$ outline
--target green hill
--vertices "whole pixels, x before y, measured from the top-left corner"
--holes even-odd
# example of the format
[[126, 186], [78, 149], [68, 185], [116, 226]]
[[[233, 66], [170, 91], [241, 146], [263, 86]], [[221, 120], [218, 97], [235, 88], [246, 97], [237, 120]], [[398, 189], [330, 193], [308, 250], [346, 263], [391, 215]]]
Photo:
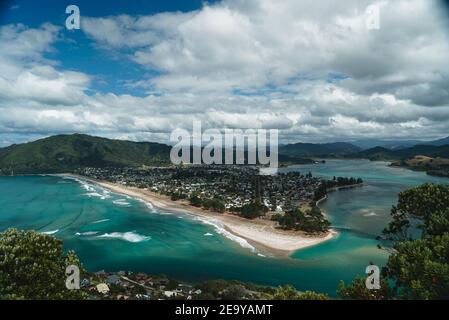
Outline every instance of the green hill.
[[0, 149], [0, 174], [10, 174], [13, 169], [15, 174], [48, 173], [54, 173], [69, 172], [79, 167], [122, 167], [126, 166], [131, 167], [135, 167], [144, 165], [153, 166], [166, 165], [170, 163], [170, 147], [163, 144], [144, 142], [136, 142], [117, 140], [113, 140], [85, 135], [75, 134], [73, 135], [58, 135], [28, 143], [18, 145], [14, 145]]
[[414, 158], [414, 157], [419, 155], [431, 157], [449, 158], [449, 145], [436, 146], [426, 145], [415, 145], [415, 146], [403, 149], [397, 150], [391, 150], [386, 148], [380, 147], [376, 147], [371, 149], [365, 150], [351, 156], [351, 157], [362, 158], [366, 158], [372, 160], [401, 160]]
[[349, 157], [362, 158], [373, 160], [389, 160], [400, 159], [400, 155], [399, 157], [393, 150], [385, 148], [386, 147], [373, 147], [375, 148], [368, 149], [352, 155], [349, 155]]
[[359, 152], [361, 149], [349, 143], [338, 142], [336, 143], [313, 144], [311, 143], [298, 143], [286, 145], [279, 148], [279, 154], [286, 156], [297, 157], [341, 157]]

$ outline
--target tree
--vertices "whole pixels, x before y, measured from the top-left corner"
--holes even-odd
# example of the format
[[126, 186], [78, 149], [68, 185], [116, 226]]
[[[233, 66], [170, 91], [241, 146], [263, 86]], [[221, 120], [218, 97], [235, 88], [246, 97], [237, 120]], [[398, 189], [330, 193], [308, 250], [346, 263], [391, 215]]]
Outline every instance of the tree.
[[230, 286], [224, 290], [223, 291], [222, 295], [222, 299], [227, 300], [240, 300], [244, 299], [247, 293], [247, 289], [242, 285], [235, 284]]
[[306, 292], [302, 292], [299, 296], [299, 299], [297, 300], [329, 300], [330, 298], [328, 295], [311, 291], [304, 291]]
[[337, 291], [338, 296], [346, 300], [384, 300], [392, 298], [392, 291], [388, 284], [388, 282], [383, 279], [381, 281], [381, 289], [377, 290], [371, 290], [367, 289], [365, 282], [366, 279], [363, 277], [358, 277], [351, 283], [347, 287], [343, 281], [340, 282], [339, 287]]
[[399, 242], [395, 247], [396, 252], [390, 256], [388, 262], [383, 270], [383, 274], [395, 283], [394, 289], [399, 297], [405, 299], [449, 299], [449, 233], [445, 233], [444, 235], [427, 237], [422, 239]]
[[327, 295], [323, 294], [316, 293], [311, 291], [301, 292], [297, 291], [293, 286], [289, 285], [284, 285], [286, 286], [281, 286], [277, 288], [272, 296], [273, 300], [328, 300], [329, 298]]
[[211, 209], [211, 210], [222, 213], [223, 212], [225, 211], [225, 206], [224, 202], [218, 199], [212, 198], [214, 199], [204, 199], [202, 202], [203, 208], [207, 210]]
[[449, 231], [446, 227], [441, 230], [437, 231], [435, 223], [437, 219], [447, 217], [446, 213], [449, 208], [449, 185], [426, 184], [421, 185], [421, 186], [404, 191], [399, 194], [397, 206], [393, 206], [391, 213], [392, 221], [384, 231], [384, 233], [387, 237], [398, 240], [404, 240], [411, 239], [412, 235], [408, 232], [412, 226], [411, 219], [418, 219], [425, 223], [421, 226], [423, 233], [423, 237], [427, 234], [441, 234], [442, 231]]
[[248, 219], [254, 219], [258, 217], [262, 216], [267, 209], [265, 206], [261, 205], [256, 202], [253, 202], [242, 206], [240, 215], [245, 218]]
[[20, 231], [16, 229], [9, 229], [4, 232], [0, 233], [0, 298], [13, 299], [28, 299], [32, 300], [51, 299], [80, 299], [83, 297], [81, 291], [77, 290], [68, 290], [65, 285], [66, 276], [65, 273], [66, 267], [70, 265], [76, 265], [80, 267], [80, 272], [84, 271], [78, 258], [72, 250], [64, 254], [62, 242], [48, 235], [40, 234], [34, 231]]
[[190, 204], [193, 206], [197, 207], [201, 207], [202, 205], [202, 200], [197, 193], [193, 193], [190, 198]]
[[174, 192], [172, 193], [171, 194], [171, 199], [172, 201], [176, 201], [182, 199], [182, 194], [181, 194], [178, 192]]
[[[400, 193], [397, 205], [392, 207], [391, 214], [393, 219], [383, 233], [393, 242], [393, 251], [381, 273], [383, 278], [382, 288], [388, 288], [388, 283], [391, 284], [391, 296], [398, 299], [449, 299], [449, 186], [445, 185], [425, 184]], [[343, 298], [358, 298], [363, 299], [368, 297], [369, 293], [360, 279], [356, 279], [349, 287], [340, 286], [339, 295]], [[377, 298], [389, 298], [387, 294], [373, 291]], [[417, 236], [416, 227], [421, 228], [421, 234]], [[415, 220], [419, 220], [420, 225], [416, 226]]]
[[314, 201], [318, 201], [323, 198], [327, 195], [327, 186], [325, 182], [322, 182], [314, 192], [314, 196], [313, 199]]
[[330, 222], [324, 217], [320, 209], [316, 206], [312, 206], [312, 208], [305, 213], [299, 208], [287, 212], [283, 215], [278, 214], [273, 216], [272, 220], [278, 221], [280, 227], [286, 230], [299, 230], [311, 233], [319, 233], [328, 231], [330, 226]]

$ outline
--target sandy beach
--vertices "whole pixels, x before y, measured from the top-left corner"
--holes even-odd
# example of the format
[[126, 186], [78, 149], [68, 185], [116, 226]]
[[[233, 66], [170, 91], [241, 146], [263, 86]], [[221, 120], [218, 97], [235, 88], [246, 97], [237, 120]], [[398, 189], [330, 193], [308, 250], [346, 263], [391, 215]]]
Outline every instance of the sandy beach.
[[186, 201], [173, 201], [167, 197], [147, 190], [104, 181], [100, 181], [85, 177], [71, 174], [65, 174], [60, 176], [75, 178], [96, 184], [115, 193], [123, 194], [135, 198], [143, 200], [152, 204], [157, 209], [170, 212], [175, 212], [193, 215], [214, 223], [222, 225], [225, 229], [234, 235], [243, 238], [260, 251], [276, 256], [287, 256], [295, 251], [318, 244], [333, 238], [337, 234], [334, 229], [323, 235], [309, 235], [302, 232], [292, 231], [286, 231], [275, 228], [275, 222], [263, 219], [248, 220], [228, 213], [217, 213], [192, 206]]

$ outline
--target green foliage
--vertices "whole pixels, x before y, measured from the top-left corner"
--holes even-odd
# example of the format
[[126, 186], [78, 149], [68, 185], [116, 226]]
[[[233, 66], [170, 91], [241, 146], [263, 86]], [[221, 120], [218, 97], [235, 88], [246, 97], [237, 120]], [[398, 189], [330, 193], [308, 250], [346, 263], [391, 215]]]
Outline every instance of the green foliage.
[[311, 291], [304, 291], [299, 295], [299, 299], [297, 300], [329, 300], [330, 298], [328, 295]]
[[447, 210], [441, 212], [437, 212], [431, 215], [425, 220], [424, 225], [425, 234], [429, 236], [433, 236], [442, 235], [448, 232], [449, 230], [449, 208], [445, 209]]
[[361, 150], [359, 148], [349, 143], [343, 143], [339, 142], [340, 143], [311, 144], [313, 143], [301, 143], [289, 144], [284, 146], [280, 146], [279, 151], [279, 155], [285, 155], [301, 157], [341, 157], [356, 153]]
[[265, 211], [267, 211], [267, 208], [256, 201], [253, 202], [245, 205], [241, 207], [240, 216], [241, 216], [247, 219], [254, 219], [263, 215], [264, 215]]
[[172, 201], [175, 201], [185, 199], [187, 198], [187, 195], [179, 192], [174, 192], [172, 193], [171, 193], [170, 197]]
[[414, 157], [417, 155], [422, 155], [434, 158], [440, 157], [443, 158], [449, 158], [449, 144], [440, 146], [422, 145], [416, 145], [412, 147], [401, 149], [396, 150], [392, 150], [382, 147], [377, 147], [365, 150], [358, 153], [353, 156], [360, 158], [364, 158], [372, 160], [392, 160], [409, 159]]
[[388, 227], [384, 230], [384, 234], [389, 237], [403, 240], [411, 238], [408, 232], [411, 225], [411, 218], [415, 219], [419, 219], [424, 222], [423, 229], [423, 235], [435, 235], [442, 234], [443, 231], [449, 231], [446, 227], [448, 217], [447, 213], [449, 208], [449, 186], [445, 185], [429, 184], [423, 184], [423, 185], [404, 191], [400, 193], [397, 205], [393, 207], [391, 212], [392, 220]]
[[[384, 232], [393, 242], [394, 251], [390, 256], [381, 274], [392, 286], [391, 295], [397, 299], [449, 299], [449, 185], [425, 184], [400, 193], [397, 205], [391, 209], [392, 221]], [[357, 279], [348, 287], [340, 285], [339, 294], [342, 298], [353, 299], [369, 299], [372, 291], [367, 290], [362, 279]], [[413, 226], [412, 219], [421, 221], [422, 232], [420, 238], [413, 237], [409, 229]], [[388, 298], [387, 292], [383, 293], [374, 291], [378, 296], [374, 298]], [[388, 284], [384, 282], [382, 286], [383, 290], [388, 288]]]
[[338, 296], [343, 299], [348, 300], [384, 300], [389, 299], [393, 296], [392, 294], [392, 290], [389, 285], [386, 281], [382, 279], [380, 284], [381, 288], [378, 290], [368, 290], [365, 283], [366, 277], [358, 277], [351, 283], [347, 287], [343, 281], [340, 282], [339, 287], [337, 291]]
[[394, 281], [398, 297], [405, 299], [449, 299], [449, 233], [447, 232], [441, 236], [430, 236], [423, 239], [399, 242], [395, 247], [396, 253], [391, 255], [383, 271], [385, 275]]
[[324, 217], [321, 211], [318, 206], [314, 206], [305, 213], [298, 208], [294, 210], [287, 212], [283, 215], [278, 214], [272, 218], [279, 223], [280, 227], [286, 230], [299, 230], [310, 233], [320, 233], [328, 231], [330, 226], [330, 222]]
[[285, 285], [287, 286], [281, 286], [277, 288], [272, 297], [273, 300], [327, 300], [330, 298], [326, 295], [313, 292], [310, 291], [302, 292], [297, 291], [294, 287], [290, 285]]
[[318, 201], [323, 198], [327, 195], [327, 188], [326, 183], [321, 183], [318, 187], [314, 192], [313, 200], [316, 201]]
[[9, 147], [0, 149], [0, 174], [10, 174], [12, 170], [16, 173], [28, 174], [31, 173], [54, 173], [71, 172], [80, 167], [139, 167], [145, 165], [149, 166], [170, 164], [170, 147], [166, 145], [155, 143], [138, 143], [129, 141], [113, 140], [85, 135], [74, 134], [76, 135], [63, 135], [55, 136], [20, 145], [13, 145]]
[[236, 284], [230, 286], [224, 290], [221, 297], [225, 300], [240, 300], [244, 299], [247, 295], [247, 290], [244, 285]]
[[65, 273], [66, 267], [73, 264], [79, 266], [82, 272], [81, 264], [74, 252], [69, 252], [64, 254], [62, 242], [50, 236], [37, 233], [33, 231], [19, 231], [15, 229], [9, 229], [4, 232], [0, 233], [0, 297], [8, 299], [25, 299], [29, 300], [54, 299], [80, 299], [83, 297], [81, 292], [77, 290], [70, 290], [66, 289], [65, 284], [66, 277]]
[[332, 180], [322, 180], [322, 182], [316, 190], [315, 189], [314, 196], [314, 200], [317, 201], [321, 199], [325, 196], [326, 196], [327, 192], [329, 189], [341, 187], [354, 185], [363, 183], [363, 180], [360, 178], [356, 178], [350, 177], [352, 178], [342, 177], [336, 177], [334, 176]]
[[241, 299], [245, 296], [246, 292], [246, 285], [238, 281], [232, 280], [223, 280], [219, 279], [217, 280], [211, 280], [203, 283], [196, 286], [196, 288], [201, 290], [202, 292], [196, 299], [206, 300], [223, 299], [225, 297], [232, 300], [237, 299]]
[[357, 178], [357, 179], [352, 177], [348, 178], [346, 177], [334, 177], [334, 179], [332, 180], [324, 180], [323, 183], [325, 185], [326, 189], [348, 186], [363, 183], [363, 181], [361, 178]]
[[197, 207], [201, 207], [202, 205], [202, 200], [199, 195], [200, 194], [194, 193], [190, 196], [190, 204], [193, 206]]
[[202, 204], [204, 209], [208, 210], [212, 210], [221, 213], [225, 211], [225, 205], [223, 201], [213, 198], [215, 199], [207, 199], [203, 200]]

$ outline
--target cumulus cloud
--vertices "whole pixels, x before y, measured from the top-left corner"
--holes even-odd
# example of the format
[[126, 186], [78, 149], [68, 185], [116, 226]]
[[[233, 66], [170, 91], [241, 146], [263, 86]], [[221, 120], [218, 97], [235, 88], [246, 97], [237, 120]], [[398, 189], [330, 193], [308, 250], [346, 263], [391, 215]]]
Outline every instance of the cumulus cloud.
[[82, 73], [67, 71], [57, 71], [54, 66], [55, 62], [44, 58], [44, 54], [52, 50], [52, 45], [58, 37], [59, 29], [52, 24], [44, 24], [40, 28], [32, 29], [27, 28], [23, 25], [7, 25], [0, 28], [0, 40], [2, 47], [0, 54], [0, 97], [5, 105], [9, 100], [16, 104], [24, 103], [29, 104], [60, 104], [64, 105], [78, 103], [85, 97], [83, 92], [89, 83], [89, 77]]
[[375, 2], [381, 9], [381, 30], [366, 29], [366, 9], [373, 1], [333, 1], [324, 3], [310, 0], [287, 0], [282, 3], [264, 0], [245, 1], [237, 0], [228, 0], [193, 13], [183, 14], [167, 14], [136, 18], [125, 16], [102, 18], [88, 18], [84, 26], [87, 34], [100, 43], [114, 47], [130, 47], [134, 49], [130, 56], [134, 61], [151, 69], [159, 70], [163, 75], [150, 80], [152, 84], [163, 90], [221, 90], [258, 88], [268, 85], [282, 86], [292, 78], [300, 76], [322, 77], [332, 72], [339, 72], [348, 78], [341, 84], [361, 94], [391, 93], [403, 99], [410, 99], [421, 105], [440, 105], [449, 103], [446, 83], [449, 73], [446, 63], [449, 57], [449, 47], [443, 21], [436, 16], [438, 8], [435, 1], [409, 0]]
[[[447, 27], [438, 12], [438, 2], [425, 0], [339, 1], [287, 0], [283, 1], [257, 0], [225, 0], [189, 13], [163, 13], [145, 16], [82, 17], [82, 30], [98, 47], [115, 53], [150, 71], [127, 85], [147, 89], [147, 96], [118, 95], [114, 92], [87, 94], [91, 89], [91, 77], [85, 73], [61, 70], [56, 63], [45, 59], [45, 53], [52, 50], [52, 44], [58, 39], [59, 29], [48, 23], [34, 30], [18, 24], [0, 27], [0, 39], [3, 48], [0, 53], [0, 108], [10, 113], [0, 119], [0, 132], [56, 132], [75, 131], [136, 140], [156, 139], [167, 141], [170, 131], [178, 127], [191, 129], [192, 120], [202, 120], [204, 128], [279, 128], [283, 142], [370, 138], [434, 138], [447, 135], [449, 114], [449, 42]], [[380, 30], [366, 29], [366, 8], [373, 3], [381, 8]]]

